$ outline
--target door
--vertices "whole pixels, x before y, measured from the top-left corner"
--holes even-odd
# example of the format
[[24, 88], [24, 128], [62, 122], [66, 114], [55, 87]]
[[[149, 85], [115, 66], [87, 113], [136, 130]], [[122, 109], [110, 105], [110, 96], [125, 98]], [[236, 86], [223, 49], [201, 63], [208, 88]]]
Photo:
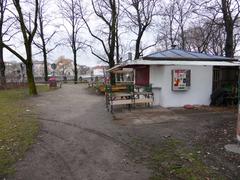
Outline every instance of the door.
[[135, 71], [135, 84], [137, 85], [146, 86], [144, 85], [149, 85], [149, 66], [140, 66], [136, 68]]

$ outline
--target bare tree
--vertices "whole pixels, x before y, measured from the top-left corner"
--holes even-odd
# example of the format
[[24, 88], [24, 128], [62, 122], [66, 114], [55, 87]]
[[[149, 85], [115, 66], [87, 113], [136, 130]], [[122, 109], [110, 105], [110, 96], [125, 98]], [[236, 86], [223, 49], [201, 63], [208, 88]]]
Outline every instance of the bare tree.
[[235, 49], [236, 46], [233, 44], [235, 44], [234, 39], [234, 29], [238, 20], [239, 20], [240, 14], [240, 4], [239, 0], [221, 0], [221, 9], [222, 11], [225, 28], [226, 33], [225, 50], [225, 55], [228, 57], [234, 57]]
[[84, 24], [83, 20], [82, 19], [82, 10], [81, 10], [77, 0], [60, 0], [59, 3], [59, 7], [62, 15], [65, 20], [70, 26], [70, 28], [69, 28], [64, 25], [65, 28], [68, 35], [68, 42], [71, 48], [73, 54], [74, 64], [74, 80], [76, 84], [78, 80], [77, 58], [77, 52], [84, 47], [84, 42], [80, 40], [80, 31], [82, 28]]
[[[238, 43], [238, 33], [236, 29], [238, 25], [240, 14], [240, 4], [239, 0], [222, 0], [208, 1], [206, 0], [197, 4], [199, 4], [199, 15], [213, 21], [216, 25], [220, 25], [224, 27], [225, 33], [225, 40], [224, 51], [225, 51], [224, 55], [228, 57], [233, 57]], [[219, 19], [223, 19], [220, 22]]]
[[59, 74], [64, 76], [68, 75], [66, 73], [66, 70], [70, 70], [74, 72], [73, 65], [73, 61], [70, 59], [65, 58], [64, 56], [60, 56], [60, 58], [59, 56], [56, 62], [57, 67], [56, 70], [58, 73]]
[[[97, 29], [95, 33], [94, 30], [89, 24], [87, 18], [83, 16], [83, 19], [89, 32], [94, 39], [98, 41], [103, 49], [104, 53], [104, 57], [94, 51], [93, 47], [89, 46], [91, 49], [92, 54], [98, 58], [102, 61], [108, 64], [110, 68], [114, 67], [115, 63], [116, 53], [116, 47], [118, 31], [118, 27], [119, 7], [119, 0], [104, 0], [100, 1], [96, 0], [91, 0], [91, 2], [94, 14], [98, 20], [102, 23], [102, 27], [101, 24]], [[110, 76], [111, 82], [111, 84], [115, 84], [115, 77], [112, 73]]]
[[[4, 32], [3, 28], [5, 21], [6, 23], [5, 18], [5, 13], [7, 5], [7, 0], [0, 0], [0, 42], [3, 42], [3, 37], [6, 32]], [[5, 73], [5, 65], [3, 55], [3, 47], [1, 44], [0, 49], [0, 85], [3, 86], [4, 86], [6, 82]]]
[[159, 28], [159, 35], [160, 39], [164, 39], [166, 48], [170, 48], [168, 47], [171, 46], [176, 45], [177, 39], [179, 32], [179, 26], [177, 25], [175, 16], [177, 12], [176, 4], [176, 0], [171, 0], [163, 6], [163, 12], [161, 12], [159, 13], [162, 18], [162, 20], [159, 24], [159, 26], [162, 28]]
[[[25, 64], [26, 68], [27, 80], [28, 78], [29, 94], [32, 95], [37, 95], [37, 91], [34, 78], [33, 71], [32, 51], [32, 47], [33, 39], [36, 33], [37, 29], [37, 22], [38, 18], [39, 4], [38, 0], [33, 1], [35, 2], [30, 2], [26, 1], [27, 5], [33, 5], [34, 7], [34, 17], [33, 21], [29, 20], [26, 22], [26, 15], [22, 12], [23, 4], [19, 2], [21, 1], [19, 0], [13, 0], [13, 4], [17, 12], [12, 16], [16, 17], [22, 35], [26, 56], [26, 57], [23, 56], [18, 52], [10, 45], [5, 44], [7, 43], [2, 42], [3, 47], [5, 48], [13, 54], [18, 58]], [[27, 23], [29, 23], [29, 28], [27, 24]]]
[[186, 49], [185, 34], [185, 32], [184, 34], [186, 24], [190, 17], [194, 8], [194, 6], [191, 0], [176, 0], [177, 14], [174, 16], [173, 16], [178, 24], [180, 30], [179, 37], [180, 37], [179, 40], [181, 49], [185, 50]]
[[187, 50], [194, 51], [202, 53], [206, 53], [223, 56], [224, 55], [224, 51], [225, 33], [223, 24], [221, 18], [218, 19], [213, 21], [214, 20], [208, 19], [201, 19], [198, 21], [196, 21], [188, 27], [189, 28], [184, 31], [185, 36], [186, 48]]
[[188, 23], [189, 23], [191, 15], [195, 8], [194, 3], [193, 5], [192, 0], [172, 0], [167, 3], [163, 9], [163, 12], [159, 12], [162, 17], [162, 22], [160, 22], [161, 29], [160, 30], [160, 39], [166, 38], [167, 36], [168, 41], [165, 40], [167, 44], [168, 49], [169, 43], [171, 47], [172, 46], [179, 45], [181, 49], [186, 49], [186, 42], [185, 31]]
[[206, 52], [209, 44], [209, 40], [208, 36], [209, 36], [208, 29], [204, 27], [196, 25], [192, 26], [185, 30], [184, 33], [185, 35], [186, 49], [190, 51], [201, 52], [199, 53]]
[[59, 44], [57, 44], [53, 47], [52, 48], [48, 48], [49, 43], [57, 32], [56, 30], [55, 30], [49, 34], [46, 33], [46, 27], [49, 26], [49, 25], [51, 21], [49, 17], [49, 14], [47, 14], [47, 10], [46, 6], [48, 6], [47, 1], [45, 0], [40, 0], [39, 3], [39, 8], [38, 17], [39, 27], [37, 31], [37, 34], [40, 39], [40, 42], [39, 42], [35, 40], [34, 43], [40, 50], [43, 56], [44, 66], [44, 77], [45, 81], [48, 81], [48, 54], [56, 48]]
[[226, 33], [224, 29], [224, 25], [222, 21], [224, 20], [220, 19], [219, 19], [218, 23], [213, 24], [212, 31], [210, 36], [210, 40], [208, 46], [208, 52], [215, 55], [224, 56], [225, 52], [225, 45]]
[[141, 41], [145, 31], [152, 25], [153, 18], [157, 15], [157, 4], [158, 0], [147, 0], [149, 1], [141, 0], [125, 0], [126, 5], [125, 5], [124, 9], [126, 14], [130, 21], [128, 28], [137, 36], [135, 46], [135, 55], [134, 59], [138, 59], [144, 50], [155, 45], [157, 44], [155, 43], [154, 43], [148, 46], [144, 47], [141, 48]]

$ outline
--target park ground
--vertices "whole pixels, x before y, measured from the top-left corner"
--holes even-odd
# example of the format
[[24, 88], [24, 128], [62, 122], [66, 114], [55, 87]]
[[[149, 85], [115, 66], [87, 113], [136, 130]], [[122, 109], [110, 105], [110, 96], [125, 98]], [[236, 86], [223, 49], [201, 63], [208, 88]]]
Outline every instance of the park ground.
[[[11, 165], [19, 159], [21, 159], [26, 150], [29, 148], [34, 141], [39, 129], [39, 124], [36, 117], [27, 117], [23, 115], [29, 111], [34, 111], [34, 108], [29, 107], [27, 99], [28, 95], [28, 90], [25, 88], [17, 88], [19, 89], [3, 90], [0, 91], [0, 178], [7, 174], [10, 174], [14, 172], [14, 170]], [[45, 92], [50, 90], [46, 85], [37, 86], [37, 88], [40, 93]]]
[[[200, 107], [189, 110], [178, 108], [165, 109], [161, 108], [148, 108], [138, 107], [130, 112], [126, 110], [116, 110], [113, 115], [106, 110], [104, 102], [104, 96], [98, 95], [92, 90], [85, 85], [72, 85], [64, 84], [61, 89], [41, 94], [40, 96], [24, 100], [30, 110], [25, 107], [23, 117], [29, 120], [36, 119], [35, 123], [40, 122], [40, 128], [36, 141], [23, 157], [13, 166], [15, 173], [8, 173], [7, 179], [40, 179], [94, 179], [116, 179], [120, 180], [131, 179], [135, 180], [148, 179], [156, 180], [161, 179], [238, 179], [240, 176], [240, 156], [236, 154], [225, 152], [224, 145], [235, 142], [236, 112], [235, 108], [218, 108]], [[36, 132], [34, 130], [31, 134], [31, 142], [26, 144], [31, 144]], [[29, 128], [25, 127], [27, 132]], [[28, 127], [36, 127], [32, 125]]]

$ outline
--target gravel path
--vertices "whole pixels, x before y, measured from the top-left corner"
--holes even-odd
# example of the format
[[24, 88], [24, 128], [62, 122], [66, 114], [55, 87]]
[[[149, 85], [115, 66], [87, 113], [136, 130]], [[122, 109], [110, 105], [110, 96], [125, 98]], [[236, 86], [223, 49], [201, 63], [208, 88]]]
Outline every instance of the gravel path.
[[[232, 179], [239, 176], [239, 157], [228, 153], [223, 149], [224, 145], [234, 141], [235, 131], [236, 113], [215, 108], [199, 108], [192, 110], [186, 110], [182, 108], [173, 108], [169, 109], [159, 108], [137, 108], [131, 111], [117, 109], [113, 116], [105, 110], [104, 97], [97, 95], [89, 90], [86, 85], [76, 85], [64, 84], [62, 88], [56, 91], [45, 93], [36, 98], [29, 99], [34, 106], [38, 111], [37, 117], [41, 123], [41, 128], [39, 136], [36, 143], [27, 153], [25, 158], [16, 164], [16, 172], [15, 176], [6, 179], [37, 180], [69, 180], [145, 180], [152, 176], [153, 172], [149, 169], [149, 156], [156, 145], [157, 147], [164, 139], [168, 137], [179, 139], [189, 145], [200, 145], [203, 149], [203, 161], [213, 167], [218, 167], [220, 174], [226, 175]], [[30, 112], [25, 113], [29, 116], [35, 115]]]
[[39, 180], [57, 180], [61, 179], [82, 180], [95, 180], [99, 179], [104, 180], [135, 180], [148, 179], [151, 173], [143, 164], [137, 163], [131, 158], [129, 158], [128, 153], [134, 151], [128, 138], [128, 133], [129, 129], [120, 126], [112, 120], [112, 115], [105, 110], [104, 101], [104, 97], [95, 95], [88, 92], [85, 85], [64, 85], [63, 88], [52, 92], [46, 93], [36, 98], [31, 99], [33, 105], [37, 107], [38, 111], [38, 117], [41, 124], [41, 131], [36, 143], [27, 154], [25, 158], [17, 163], [16, 168], [16, 175], [8, 179]]

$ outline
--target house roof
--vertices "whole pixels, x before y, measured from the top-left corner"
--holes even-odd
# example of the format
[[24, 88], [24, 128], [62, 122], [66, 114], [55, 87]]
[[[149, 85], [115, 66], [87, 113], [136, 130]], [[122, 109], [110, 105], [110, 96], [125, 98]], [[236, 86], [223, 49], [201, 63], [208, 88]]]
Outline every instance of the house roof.
[[160, 51], [153, 53], [143, 57], [144, 60], [175, 60], [194, 61], [237, 61], [237, 59], [220, 56], [217, 56], [204, 53], [192, 52], [183, 50], [175, 49], [169, 49], [171, 50]]
[[169, 50], [158, 52], [153, 53], [143, 57], [142, 59], [139, 59], [131, 61], [126, 61], [113, 67], [107, 70], [110, 72], [117, 70], [120, 70], [121, 68], [141, 66], [142, 65], [174, 65], [185, 66], [189, 65], [194, 66], [240, 66], [240, 61], [238, 61], [238, 59], [223, 57], [224, 56], [217, 56], [201, 53], [192, 52], [175, 49], [170, 49], [172, 50]]
[[165, 61], [159, 60], [134, 60], [136, 61], [131, 61], [121, 65], [121, 67], [128, 67], [142, 65], [173, 65], [188, 66], [186, 65], [195, 66], [240, 66], [240, 62], [235, 61], [231, 62], [225, 61], [189, 61], [169, 60], [163, 60]]

